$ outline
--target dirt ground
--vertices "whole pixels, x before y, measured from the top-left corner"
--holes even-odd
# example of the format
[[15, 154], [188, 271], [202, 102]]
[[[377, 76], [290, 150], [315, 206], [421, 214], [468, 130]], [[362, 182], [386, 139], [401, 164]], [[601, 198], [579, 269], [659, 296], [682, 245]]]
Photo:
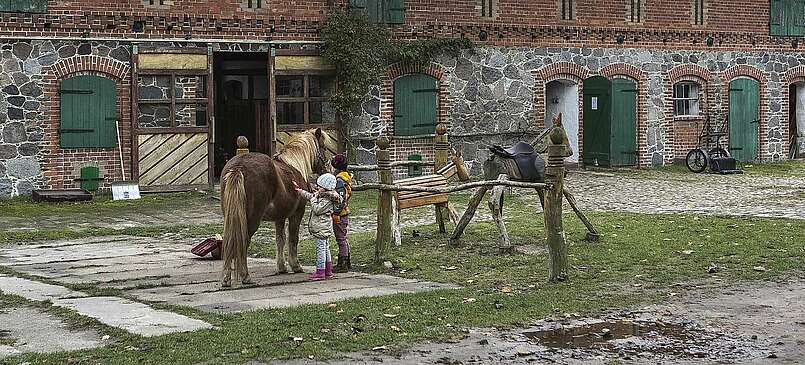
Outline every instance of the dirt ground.
[[[335, 365], [358, 364], [519, 364], [542, 363], [571, 364], [638, 364], [649, 363], [672, 364], [750, 363], [755, 364], [800, 364], [805, 358], [805, 274], [779, 282], [746, 283], [725, 289], [718, 289], [722, 284], [713, 283], [695, 288], [660, 305], [608, 313], [598, 318], [579, 318], [572, 314], [562, 314], [534, 323], [530, 328], [514, 330], [470, 329], [463, 339], [446, 343], [430, 343], [418, 345], [399, 354], [388, 354], [386, 349], [349, 354], [338, 360], [325, 362], [312, 359], [271, 363], [276, 364], [331, 364]], [[636, 324], [648, 324], [647, 331], [617, 332], [617, 323], [628, 322], [634, 329]], [[561, 334], [558, 338], [535, 339], [531, 334], [547, 330], [552, 334]], [[564, 341], [572, 341], [579, 347], [562, 345]], [[584, 340], [592, 339], [593, 345]], [[595, 329], [589, 333], [584, 329]], [[655, 327], [659, 323], [665, 327]]]

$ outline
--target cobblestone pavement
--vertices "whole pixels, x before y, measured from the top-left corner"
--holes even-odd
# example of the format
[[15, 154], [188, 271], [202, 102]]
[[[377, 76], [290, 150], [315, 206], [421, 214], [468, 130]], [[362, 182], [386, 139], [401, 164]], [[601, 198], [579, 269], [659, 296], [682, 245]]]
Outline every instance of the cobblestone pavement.
[[742, 175], [689, 174], [662, 172], [604, 173], [574, 171], [569, 174], [567, 186], [574, 194], [583, 210], [616, 211], [643, 213], [684, 213], [787, 218], [805, 219], [805, 177], [782, 177]]

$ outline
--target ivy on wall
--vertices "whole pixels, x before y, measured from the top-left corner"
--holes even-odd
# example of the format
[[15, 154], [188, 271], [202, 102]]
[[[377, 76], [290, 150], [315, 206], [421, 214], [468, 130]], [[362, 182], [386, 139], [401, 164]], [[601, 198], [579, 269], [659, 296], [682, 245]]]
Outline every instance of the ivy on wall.
[[[399, 62], [414, 64], [426, 64], [442, 53], [456, 55], [463, 49], [473, 48], [473, 43], [466, 38], [424, 38], [413, 40], [393, 40], [391, 31], [383, 24], [371, 23], [365, 14], [342, 12], [337, 12], [331, 15], [322, 33], [324, 44], [323, 56], [328, 62], [336, 67], [337, 87], [331, 99], [334, 107], [340, 115], [348, 115], [360, 105], [371, 86], [378, 84], [389, 65]], [[348, 123], [343, 123], [345, 137], [350, 136]]]

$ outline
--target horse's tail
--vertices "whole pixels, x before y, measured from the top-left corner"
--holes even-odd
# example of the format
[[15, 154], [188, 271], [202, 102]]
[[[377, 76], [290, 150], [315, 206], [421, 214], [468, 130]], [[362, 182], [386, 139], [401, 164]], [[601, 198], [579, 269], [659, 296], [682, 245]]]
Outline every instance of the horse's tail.
[[236, 281], [246, 267], [246, 256], [248, 233], [246, 211], [246, 201], [244, 181], [244, 177], [242, 171], [235, 169], [227, 170], [222, 179], [222, 184], [225, 189], [221, 191], [222, 207], [224, 217], [223, 238], [223, 244], [221, 250], [222, 258], [224, 263], [223, 272], [225, 276], [229, 269], [234, 269]]

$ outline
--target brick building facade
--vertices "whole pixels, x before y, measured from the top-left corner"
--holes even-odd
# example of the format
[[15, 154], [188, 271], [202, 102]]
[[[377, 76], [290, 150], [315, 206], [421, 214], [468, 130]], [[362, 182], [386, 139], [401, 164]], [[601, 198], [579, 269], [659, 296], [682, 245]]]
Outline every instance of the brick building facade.
[[[255, 151], [272, 152], [297, 130], [313, 126], [338, 129], [326, 98], [332, 83], [332, 67], [321, 62], [319, 33], [334, 10], [364, 11], [375, 21], [388, 23], [397, 38], [436, 37], [468, 37], [477, 46], [455, 57], [444, 55], [423, 66], [390, 65], [380, 84], [368, 90], [362, 107], [342, 123], [351, 123], [351, 140], [358, 162], [374, 162], [374, 139], [380, 134], [392, 135], [394, 159], [432, 156], [431, 135], [413, 132], [424, 123], [447, 122], [453, 146], [462, 150], [474, 173], [478, 173], [490, 144], [506, 144], [540, 133], [552, 116], [562, 112], [575, 152], [573, 159], [581, 164], [659, 166], [683, 158], [696, 143], [707, 116], [717, 124], [727, 119], [728, 147], [743, 160], [787, 159], [795, 146], [805, 151], [805, 86], [805, 54], [799, 47], [805, 21], [805, 3], [798, 0], [745, 1], [705, 0], [604, 0], [469, 0], [447, 1], [404, 0], [332, 0], [310, 1], [254, 0], [83, 0], [34, 0], [0, 3], [0, 197], [29, 194], [32, 189], [79, 187], [82, 168], [97, 167], [104, 187], [124, 177], [138, 179], [145, 190], [177, 186], [208, 186], [232, 151], [236, 135], [248, 135]], [[399, 116], [401, 92], [425, 106], [411, 112], [418, 118]], [[115, 87], [64, 88], [77, 76], [88, 76], [99, 85], [111, 79]], [[95, 112], [101, 100], [115, 100], [112, 113]], [[408, 85], [437, 85], [413, 90], [404, 89]]]

